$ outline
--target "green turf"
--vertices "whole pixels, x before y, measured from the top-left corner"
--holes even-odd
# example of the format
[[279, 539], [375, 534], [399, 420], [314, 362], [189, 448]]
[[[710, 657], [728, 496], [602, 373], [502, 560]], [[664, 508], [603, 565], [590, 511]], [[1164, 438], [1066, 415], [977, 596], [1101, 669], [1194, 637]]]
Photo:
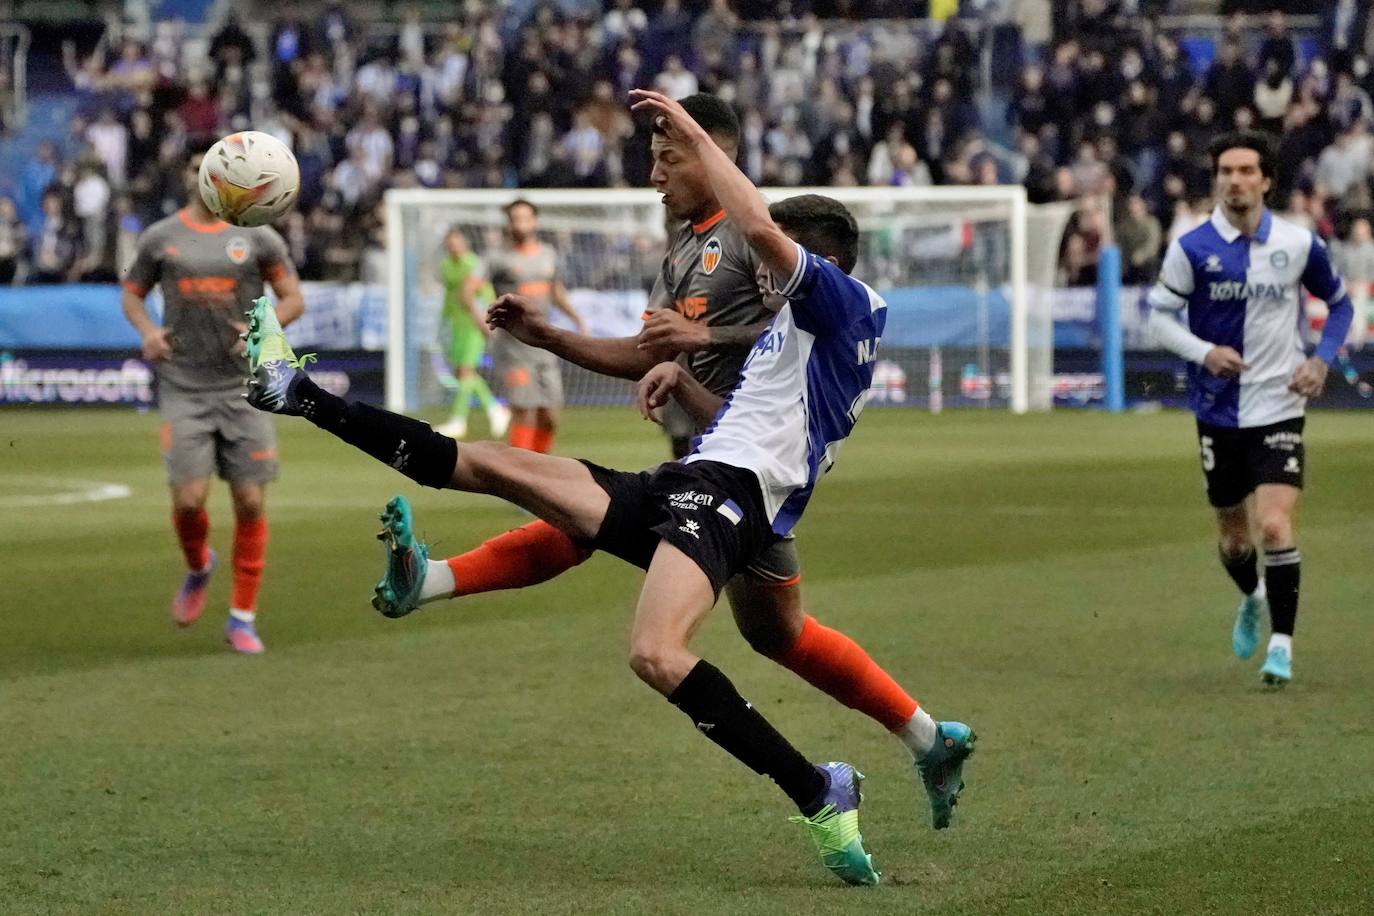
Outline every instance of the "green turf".
[[[268, 495], [272, 535], [262, 606], [266, 657], [234, 658], [218, 642], [230, 576], [217, 573], [208, 617], [189, 632], [174, 632], [165, 608], [180, 576], [150, 414], [6, 409], [0, 422], [0, 913], [431, 913], [1302, 914], [1374, 912], [1374, 638], [1372, 424], [1367, 414], [1317, 414], [1309, 424], [1309, 488], [1301, 521], [1305, 592], [1291, 689], [1262, 693], [1256, 667], [1229, 655], [1233, 590], [1217, 566], [1188, 417], [871, 412], [819, 493], [801, 532], [809, 606], [863, 643], [937, 715], [967, 719], [981, 735], [954, 828], [936, 835], [902, 752], [878, 727], [750, 653], [718, 612], [698, 644], [810, 756], [851, 760], [869, 774], [863, 829], [887, 881], [879, 889], [843, 889], [819, 868], [782, 795], [709, 744], [626, 669], [623, 645], [638, 573], [599, 557], [550, 585], [428, 608], [402, 621], [384, 621], [366, 603], [380, 566], [376, 512], [396, 492], [413, 498], [421, 532], [444, 554], [523, 520], [491, 500], [425, 491], [298, 421], [282, 421], [284, 478]], [[627, 412], [573, 412], [559, 448], [618, 466], [647, 465], [661, 454], [661, 439]], [[98, 482], [131, 486], [132, 499], [59, 505], [40, 502]], [[211, 504], [213, 542], [227, 556], [231, 529], [222, 487]]]

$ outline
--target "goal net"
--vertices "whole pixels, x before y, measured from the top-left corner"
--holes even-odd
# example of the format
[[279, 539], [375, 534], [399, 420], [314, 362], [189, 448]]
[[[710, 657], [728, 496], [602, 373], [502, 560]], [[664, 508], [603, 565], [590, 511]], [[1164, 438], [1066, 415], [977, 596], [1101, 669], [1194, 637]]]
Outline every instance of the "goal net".
[[[869, 404], [933, 409], [972, 405], [1021, 411], [1049, 409], [1053, 398], [1053, 325], [1050, 294], [1068, 209], [1030, 207], [1019, 186], [990, 187], [765, 189], [770, 201], [815, 190], [843, 201], [855, 215], [861, 231], [859, 260], [853, 274], [882, 294], [890, 306]], [[505, 224], [504, 206], [519, 195], [538, 206], [541, 239], [558, 253], [561, 279], [593, 335], [630, 337], [637, 332], [668, 238], [664, 210], [652, 190], [400, 190], [387, 192], [388, 318], [386, 397], [389, 408], [413, 412], [449, 401], [452, 375], [444, 360], [441, 269], [444, 236], [452, 227], [462, 230], [479, 256], [501, 245]], [[624, 405], [630, 402], [630, 384], [563, 364], [568, 405]], [[500, 390], [487, 365], [481, 371]]]

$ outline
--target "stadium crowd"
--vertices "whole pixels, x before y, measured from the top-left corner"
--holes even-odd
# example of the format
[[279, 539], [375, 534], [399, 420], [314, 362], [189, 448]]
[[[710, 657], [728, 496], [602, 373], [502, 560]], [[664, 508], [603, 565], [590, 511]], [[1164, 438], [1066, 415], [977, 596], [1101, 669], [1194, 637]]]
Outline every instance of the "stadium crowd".
[[[141, 229], [179, 205], [182, 161], [189, 151], [233, 129], [263, 129], [291, 142], [303, 173], [300, 205], [281, 228], [304, 278], [374, 279], [381, 239], [380, 193], [388, 187], [641, 186], [647, 184], [648, 134], [625, 110], [628, 89], [651, 84], [678, 98], [696, 91], [720, 92], [738, 108], [744, 129], [741, 165], [761, 185], [890, 185], [1023, 183], [1034, 201], [1080, 201], [1061, 255], [1062, 282], [1094, 283], [1100, 247], [1112, 236], [1122, 245], [1127, 282], [1148, 281], [1168, 240], [1206, 218], [1210, 185], [1205, 148], [1212, 136], [1233, 126], [1258, 127], [1281, 137], [1274, 206], [1333, 241], [1344, 268], [1357, 281], [1374, 280], [1374, 247], [1366, 214], [1374, 187], [1374, 18], [1362, 0], [1325, 0], [1315, 56], [1302, 56], [1282, 12], [1228, 20], [1211, 65], [1195, 73], [1178, 38], [1153, 26], [1167, 0], [931, 0], [929, 20], [882, 20], [910, 4], [843, 0], [815, 4], [769, 0], [583, 0], [514, 4], [470, 0], [453, 22], [426, 22], [409, 10], [386, 32], [362, 28], [338, 2], [309, 19], [291, 3], [282, 4], [268, 34], [255, 37], [231, 12], [196, 58], [177, 23], [159, 23], [147, 43], [129, 40], [110, 54], [68, 55], [67, 68], [82, 104], [63, 142], [43, 144], [0, 199], [0, 283], [113, 279]], [[1251, 13], [1273, 4], [1241, 2], [1229, 7]]]

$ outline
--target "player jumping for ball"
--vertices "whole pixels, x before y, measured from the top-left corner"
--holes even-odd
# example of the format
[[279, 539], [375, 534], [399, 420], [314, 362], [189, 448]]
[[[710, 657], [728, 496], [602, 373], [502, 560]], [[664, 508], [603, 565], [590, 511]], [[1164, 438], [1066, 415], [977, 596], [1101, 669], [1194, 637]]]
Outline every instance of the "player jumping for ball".
[[[727, 582], [799, 521], [820, 476], [827, 470], [859, 417], [872, 376], [873, 353], [886, 319], [882, 298], [846, 273], [856, 257], [857, 229], [844, 205], [827, 198], [810, 198], [811, 224], [779, 227], [754, 187], [677, 103], [656, 93], [638, 92], [640, 108], [651, 108], [672, 137], [699, 150], [721, 204], [737, 221], [787, 300], [748, 358], [742, 379], [691, 456], [651, 472], [616, 472], [584, 462], [516, 450], [493, 442], [458, 445], [421, 422], [328, 395], [311, 382], [280, 334], [265, 302], [256, 307], [250, 325], [251, 402], [262, 409], [302, 416], [423, 485], [497, 495], [531, 511], [581, 542], [612, 553], [647, 570], [632, 629], [630, 663], [637, 674], [681, 709], [707, 737], [757, 772], [770, 776], [798, 807], [826, 866], [851, 884], [874, 884], [879, 878], [862, 846], [857, 817], [860, 775], [848, 763], [812, 764], [781, 736], [720, 671], [690, 651], [689, 641]], [[392, 500], [385, 532], [397, 562], [412, 561], [410, 520], [402, 500]], [[934, 747], [928, 757], [945, 759], [942, 792], [955, 796], [966, 746], [953, 743]], [[682, 373], [664, 374], [665, 388], [687, 381]]]
[[[1157, 283], [1149, 294], [1150, 326], [1160, 343], [1189, 362], [1190, 406], [1197, 418], [1197, 435], [1208, 497], [1218, 516], [1220, 561], [1243, 595], [1233, 624], [1232, 647], [1238, 658], [1249, 659], [1259, 644], [1259, 618], [1267, 603], [1272, 631], [1261, 676], [1264, 683], [1280, 687], [1292, 679], [1292, 640], [1299, 601], [1300, 563], [1293, 520], [1304, 478], [1304, 412], [1307, 399], [1319, 396], [1351, 322], [1353, 306], [1323, 244], [1314, 233], [1272, 214], [1265, 204], [1274, 169], [1273, 144], [1265, 135], [1241, 132], [1220, 137], [1211, 147], [1218, 204], [1209, 221], [1170, 244]], [[1303, 287], [1329, 304], [1330, 312], [1314, 354], [1306, 357], [1301, 332]], [[1264, 579], [1258, 576], [1251, 525], [1258, 527], [1264, 558]], [[1175, 319], [1186, 308], [1187, 326]]]

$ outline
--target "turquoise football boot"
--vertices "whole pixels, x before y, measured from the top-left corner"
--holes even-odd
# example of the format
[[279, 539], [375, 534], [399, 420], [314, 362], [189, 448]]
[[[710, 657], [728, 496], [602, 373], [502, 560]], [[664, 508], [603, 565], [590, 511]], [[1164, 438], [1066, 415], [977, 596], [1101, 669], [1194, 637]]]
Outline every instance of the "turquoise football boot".
[[953, 811], [965, 786], [962, 773], [964, 763], [973, 753], [976, 736], [967, 724], [951, 721], [937, 723], [937, 734], [934, 746], [922, 757], [915, 761], [915, 769], [924, 786], [930, 801], [933, 828], [939, 830], [949, 827]]
[[383, 526], [382, 530], [377, 536], [386, 547], [386, 570], [375, 588], [372, 606], [384, 616], [393, 619], [405, 616], [419, 607], [422, 588], [425, 580], [429, 554], [427, 545], [415, 539], [411, 507], [403, 496], [397, 496], [388, 502], [380, 516]]
[[1257, 648], [1260, 639], [1259, 630], [1261, 619], [1268, 616], [1268, 603], [1266, 597], [1251, 595], [1243, 598], [1238, 606], [1233, 627], [1232, 642], [1234, 654], [1241, 659], [1249, 659]]
[[1280, 688], [1288, 684], [1292, 678], [1292, 664], [1290, 651], [1282, 646], [1273, 646], [1268, 651], [1265, 663], [1261, 669], [1261, 680], [1265, 686]]

